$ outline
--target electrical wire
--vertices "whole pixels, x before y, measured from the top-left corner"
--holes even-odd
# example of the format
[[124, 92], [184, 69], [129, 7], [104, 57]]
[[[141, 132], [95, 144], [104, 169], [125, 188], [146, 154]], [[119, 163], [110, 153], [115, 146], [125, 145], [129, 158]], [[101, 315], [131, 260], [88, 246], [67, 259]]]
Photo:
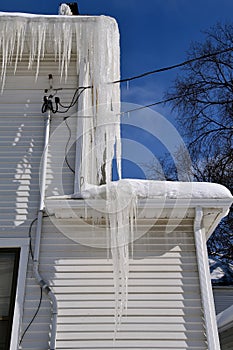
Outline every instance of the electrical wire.
[[[34, 255], [32, 247], [32, 237], [31, 232], [32, 234], [32, 228], [34, 224], [38, 219], [37, 217], [31, 221], [29, 228], [28, 235], [30, 240], [29, 243], [29, 250], [32, 260], [34, 259]], [[50, 217], [46, 214], [42, 216], [44, 217], [42, 218]]]
[[34, 321], [39, 311], [41, 306], [43, 293], [42, 292], [42, 287], [40, 287], [40, 297], [38, 306], [36, 311], [30, 322], [24, 331], [19, 342], [19, 344], [20, 346], [22, 342], [26, 333]]
[[68, 147], [72, 134], [71, 128], [70, 127], [67, 122], [67, 119], [70, 117], [65, 117], [67, 118], [64, 118], [65, 123], [69, 132], [69, 137], [65, 147], [65, 161], [69, 169], [74, 173], [75, 173], [75, 171], [70, 165], [68, 161], [67, 155], [67, 151]]
[[[141, 110], [152, 107], [158, 105], [170, 102], [180, 98], [180, 96], [176, 96], [169, 98], [159, 101], [143, 106], [132, 109], [125, 111], [122, 112], [116, 115], [122, 115]], [[183, 95], [181, 96], [184, 98], [193, 95], [193, 93], [192, 91]], [[205, 92], [211, 89], [213, 87], [209, 87], [204, 89]]]
[[124, 111], [118, 114], [119, 115], [121, 115], [128, 114], [128, 113], [137, 111], [148, 108], [154, 106], [165, 103], [175, 100], [180, 97], [177, 96], [175, 97], [174, 97], [163, 100], [156, 102], [143, 106], [136, 108], [126, 111]]
[[[36, 311], [34, 315], [26, 328], [23, 333], [20, 340], [19, 344], [20, 346], [26, 333], [31, 325], [34, 321], [40, 309], [42, 300], [42, 289], [40, 286], [40, 292], [41, 290], [40, 297], [40, 298], [38, 306]], [[30, 239], [29, 248], [30, 254], [33, 261], [34, 259], [34, 254], [32, 248], [32, 236], [31, 234], [32, 228], [34, 224], [38, 219], [39, 218], [35, 218], [30, 224], [29, 230], [28, 234]], [[49, 215], [43, 215], [43, 217], [49, 217]]]
[[30, 225], [28, 234], [30, 239], [29, 245], [29, 249], [32, 260], [34, 259], [34, 255], [32, 247], [32, 238], [31, 233], [33, 225], [38, 219], [39, 218], [35, 218], [31, 223]]
[[[60, 102], [60, 98], [57, 104], [63, 108], [68, 109], [65, 111], [57, 111], [60, 113], [67, 113], [69, 110], [71, 108], [77, 103], [79, 98], [81, 95], [86, 89], [87, 88], [81, 87], [80, 89], [80, 87], [77, 89], [76, 89], [72, 99], [69, 105], [68, 106], [64, 105]], [[81, 88], [81, 92], [78, 91], [80, 90]], [[78, 96], [77, 94], [78, 92], [79, 92]], [[75, 96], [77, 95], [77, 97]]]
[[[44, 97], [44, 101], [41, 110], [43, 114], [49, 110], [52, 111], [53, 114], [60, 113], [66, 113], [78, 102], [79, 98], [83, 92], [87, 89], [92, 88], [92, 86], [84, 86], [86, 87], [80, 86], [82, 87], [78, 87], [75, 91], [71, 101], [69, 105], [63, 105], [60, 101], [60, 99], [57, 95], [55, 98], [55, 109], [53, 105], [52, 99], [57, 93], [58, 90], [66, 90], [65, 88], [55, 89], [54, 88], [55, 93], [48, 96], [45, 95]], [[59, 110], [59, 106], [65, 109], [66, 110]]]
[[127, 82], [144, 77], [150, 75], [157, 73], [163, 72], [177, 68], [181, 67], [194, 62], [200, 60], [208, 58], [224, 53], [231, 51], [233, 51], [233, 47], [231, 47], [226, 49], [207, 54], [191, 59], [187, 60], [177, 64], [165, 67], [143, 73], [139, 75], [133, 76], [128, 78], [117, 80], [112, 82], [112, 84]]

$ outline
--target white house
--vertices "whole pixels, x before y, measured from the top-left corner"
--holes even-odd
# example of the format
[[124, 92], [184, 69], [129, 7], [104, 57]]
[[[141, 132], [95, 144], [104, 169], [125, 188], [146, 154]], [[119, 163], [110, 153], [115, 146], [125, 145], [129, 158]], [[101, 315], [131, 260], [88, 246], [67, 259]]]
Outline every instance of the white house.
[[111, 83], [119, 78], [119, 36], [116, 20], [102, 16], [44, 16], [8, 13], [0, 13], [1, 94], [0, 98], [1, 190], [0, 264], [0, 348], [5, 349], [133, 349], [203, 349], [220, 350], [206, 249], [206, 240], [227, 211], [233, 200], [228, 190], [216, 184], [180, 183], [128, 180], [111, 181], [111, 162], [115, 152], [120, 160], [119, 86]]

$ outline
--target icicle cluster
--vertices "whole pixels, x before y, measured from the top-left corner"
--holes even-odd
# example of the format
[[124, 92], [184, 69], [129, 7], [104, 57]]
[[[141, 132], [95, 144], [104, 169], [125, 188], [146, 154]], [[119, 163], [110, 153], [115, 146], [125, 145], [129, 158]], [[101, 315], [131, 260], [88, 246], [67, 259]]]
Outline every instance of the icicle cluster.
[[129, 243], [134, 241], [134, 223], [136, 220], [137, 196], [132, 189], [131, 185], [122, 181], [107, 186], [107, 200], [109, 221], [110, 225], [111, 245], [111, 251], [113, 263], [114, 282], [115, 292], [115, 325], [114, 340], [116, 337], [118, 328], [121, 323], [122, 316], [127, 312], [128, 290], [129, 264]]
[[[111, 84], [112, 81], [118, 80], [120, 76], [119, 61], [119, 36], [116, 22], [108, 17], [77, 17], [45, 16], [10, 14], [1, 14], [0, 29], [1, 85], [2, 92], [5, 86], [8, 65], [13, 65], [16, 74], [18, 63], [23, 58], [28, 57], [28, 69], [35, 68], [35, 79], [39, 76], [41, 60], [46, 59], [46, 54], [54, 54], [54, 58], [57, 62], [61, 78], [67, 78], [70, 61], [73, 52], [76, 59], [78, 82], [78, 87], [90, 87], [84, 91], [79, 100], [78, 123], [77, 129], [78, 131], [77, 138], [81, 138], [82, 149], [80, 163], [75, 165], [79, 175], [76, 179], [76, 186], [79, 190], [84, 191], [88, 184], [99, 185], [106, 182], [107, 208], [110, 227], [116, 303], [115, 308], [115, 326], [119, 325], [123, 312], [127, 307], [127, 293], [129, 262], [128, 242], [133, 233], [133, 219], [135, 215], [136, 199], [130, 192], [126, 196], [125, 188], [111, 186], [112, 172], [112, 160], [116, 152], [119, 178], [121, 177], [120, 111], [120, 93], [119, 84]], [[82, 178], [82, 187], [77, 183]]]
[[46, 54], [54, 54], [54, 59], [58, 64], [58, 69], [61, 77], [67, 78], [71, 56], [72, 52], [76, 58], [76, 62], [78, 81], [78, 87], [84, 87], [91, 86], [82, 95], [79, 102], [79, 114], [82, 118], [78, 126], [78, 137], [82, 136], [82, 144], [81, 169], [79, 166], [79, 176], [82, 180], [84, 188], [86, 183], [97, 184], [104, 182], [108, 183], [111, 179], [112, 160], [114, 155], [114, 149], [116, 145], [116, 154], [118, 162], [118, 172], [120, 178], [121, 170], [120, 161], [121, 157], [120, 134], [120, 93], [119, 84], [111, 84], [112, 81], [119, 79], [120, 74], [119, 61], [119, 34], [116, 21], [111, 18], [103, 16], [95, 17], [83, 16], [43, 16], [23, 14], [0, 13], [0, 35], [1, 83], [2, 92], [6, 81], [7, 67], [13, 65], [16, 73], [18, 63], [24, 54], [28, 59], [28, 69], [35, 68], [35, 80], [39, 74], [41, 61], [46, 58]]

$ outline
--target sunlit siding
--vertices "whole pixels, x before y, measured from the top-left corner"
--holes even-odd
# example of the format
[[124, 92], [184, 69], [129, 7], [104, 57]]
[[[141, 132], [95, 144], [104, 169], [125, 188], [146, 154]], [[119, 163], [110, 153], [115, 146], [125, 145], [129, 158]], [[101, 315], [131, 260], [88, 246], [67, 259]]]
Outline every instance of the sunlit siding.
[[[178, 349], [206, 349], [206, 340], [205, 335], [195, 248], [193, 236], [192, 219], [184, 219], [173, 232], [165, 233], [165, 220], [160, 220], [155, 227], [151, 229], [134, 243], [133, 248], [133, 256], [130, 260], [129, 297], [127, 317], [123, 317], [122, 324], [119, 329], [115, 343], [113, 343], [114, 325], [114, 289], [113, 284], [112, 261], [108, 257], [108, 250], [93, 247], [101, 237], [94, 233], [88, 247], [77, 242], [82, 241], [85, 234], [86, 226], [80, 224], [77, 228], [76, 242], [69, 239], [57, 228], [52, 224], [49, 218], [45, 218], [44, 222], [41, 255], [41, 273], [50, 284], [55, 292], [58, 300], [58, 320], [57, 349]], [[50, 308], [47, 302], [43, 299], [41, 309], [29, 332], [25, 336], [24, 349], [36, 349], [36, 339], [45, 349], [48, 342], [47, 334]], [[32, 280], [26, 300], [25, 326], [39, 302], [39, 293], [33, 286]], [[141, 220], [138, 225], [145, 227], [148, 222]], [[72, 225], [68, 221], [62, 225]]]
[[[27, 70], [28, 58], [24, 56], [22, 61], [18, 65], [18, 70], [14, 76], [13, 68], [8, 69], [6, 82], [4, 90], [0, 97], [0, 216], [0, 238], [10, 238], [15, 237], [19, 238], [28, 237], [31, 222], [37, 217], [40, 196], [39, 183], [40, 165], [44, 144], [44, 137], [45, 115], [41, 111], [45, 89], [49, 88], [48, 74], [53, 74], [54, 88], [68, 88], [68, 90], [60, 91], [59, 95], [63, 104], [69, 104], [77, 86], [76, 65], [72, 57], [68, 82], [60, 81], [57, 64], [52, 59], [42, 62], [40, 66], [40, 74], [35, 82], [35, 70]], [[51, 319], [50, 305], [45, 295], [36, 322], [32, 324], [26, 334], [30, 340], [29, 344], [22, 342], [22, 348], [48, 349], [50, 319]], [[35, 281], [32, 271], [30, 255], [27, 277], [23, 324], [21, 328], [23, 332], [35, 314], [40, 298], [40, 289]], [[73, 174], [62, 160], [63, 191], [70, 194], [73, 190]], [[56, 175], [56, 165], [51, 169], [51, 157], [49, 152], [48, 164], [47, 184], [52, 184]], [[55, 114], [52, 118], [51, 135], [63, 121], [63, 115]], [[57, 138], [57, 146], [66, 144], [69, 138], [69, 130], [65, 127], [61, 138]], [[70, 151], [69, 158], [72, 166], [72, 155]], [[35, 223], [32, 228], [32, 235], [35, 233]], [[36, 327], [37, 335], [32, 332]]]
[[[0, 237], [8, 235], [20, 237], [28, 235], [28, 230], [30, 223], [37, 215], [39, 196], [39, 173], [41, 157], [43, 153], [44, 133], [44, 123], [45, 115], [41, 113], [42, 103], [45, 89], [48, 88], [48, 74], [53, 74], [55, 87], [77, 87], [77, 78], [74, 73], [75, 69], [74, 62], [70, 68], [73, 74], [67, 83], [61, 82], [58, 73], [57, 64], [49, 60], [41, 64], [40, 74], [36, 82], [35, 79], [35, 71], [27, 71], [27, 65], [25, 61], [20, 62], [16, 75], [13, 74], [13, 68], [8, 70], [5, 88], [3, 92], [0, 96], [0, 174], [1, 178], [0, 187]], [[64, 179], [63, 183], [64, 187], [64, 191], [72, 192], [73, 188], [73, 176], [70, 170], [64, 166], [63, 173]], [[67, 103], [71, 100], [74, 90], [68, 90], [60, 93], [63, 103]], [[56, 114], [52, 119], [52, 132], [63, 120], [63, 116]], [[69, 136], [69, 131], [66, 129], [63, 134], [63, 139], [56, 142], [64, 144]], [[50, 173], [48, 181], [52, 181], [54, 175]]]

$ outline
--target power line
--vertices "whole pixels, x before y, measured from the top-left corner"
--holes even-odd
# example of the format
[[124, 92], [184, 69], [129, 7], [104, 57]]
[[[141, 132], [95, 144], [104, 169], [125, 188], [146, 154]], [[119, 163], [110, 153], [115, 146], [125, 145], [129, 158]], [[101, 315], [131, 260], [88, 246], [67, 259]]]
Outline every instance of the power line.
[[177, 95], [176, 97], [172, 97], [164, 100], [159, 101], [143, 106], [139, 107], [126, 111], [124, 111], [118, 114], [118, 115], [122, 115], [127, 114], [131, 112], [138, 111], [146, 108], [150, 108], [150, 107], [165, 103], [175, 100], [179, 98]]
[[136, 76], [131, 76], [133, 77], [117, 80], [112, 82], [113, 84], [117, 83], [121, 83], [130, 81], [144, 77], [150, 75], [170, 70], [184, 66], [188, 64], [199, 60], [204, 59], [218, 55], [224, 53], [231, 51], [233, 51], [233, 47], [232, 47], [219, 51], [214, 52], [216, 53], [211, 53], [207, 54], [191, 59], [187, 60], [177, 64], [161, 68], [151, 71], [146, 72]]
[[[118, 114], [118, 115], [122, 115], [141, 110], [154, 106], [170, 102], [176, 100], [180, 98], [180, 96], [175, 96], [162, 100], [158, 101], [147, 105], [134, 108], [127, 111], [124, 111]], [[183, 98], [194, 95], [193, 94], [193, 91], [189, 92], [188, 92], [183, 95], [182, 94], [182, 99]], [[211, 87], [207, 88], [205, 88], [205, 92], [211, 89]]]

